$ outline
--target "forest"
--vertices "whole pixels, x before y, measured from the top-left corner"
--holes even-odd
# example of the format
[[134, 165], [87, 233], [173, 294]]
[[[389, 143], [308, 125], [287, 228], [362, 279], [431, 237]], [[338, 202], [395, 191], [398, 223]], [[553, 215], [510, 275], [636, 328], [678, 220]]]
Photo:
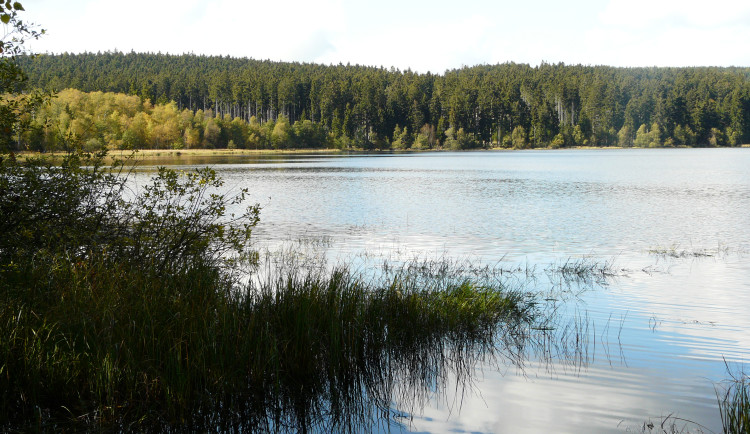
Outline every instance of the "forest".
[[86, 149], [199, 148], [281, 149], [290, 148], [388, 149], [555, 148], [581, 146], [658, 147], [683, 146], [736, 146], [750, 142], [750, 68], [720, 67], [664, 68], [623, 68], [542, 63], [538, 66], [511, 63], [466, 67], [435, 74], [357, 65], [328, 65], [266, 61], [241, 58], [187, 54], [115, 53], [51, 54], [17, 57], [18, 64], [29, 77], [15, 93], [37, 89], [56, 93], [49, 103], [27, 113], [14, 131], [13, 146], [18, 150], [56, 151], [78, 146]]

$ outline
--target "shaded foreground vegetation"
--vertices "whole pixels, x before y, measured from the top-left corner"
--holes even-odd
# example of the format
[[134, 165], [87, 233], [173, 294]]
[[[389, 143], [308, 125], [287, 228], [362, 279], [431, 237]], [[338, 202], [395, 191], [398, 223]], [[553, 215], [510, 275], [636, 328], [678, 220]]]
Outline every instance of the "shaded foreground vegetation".
[[238, 270], [255, 258], [245, 247], [259, 212], [253, 205], [241, 216], [226, 216], [226, 206], [244, 200], [244, 191], [230, 197], [215, 193], [221, 182], [208, 170], [183, 176], [163, 168], [143, 191], [128, 191], [124, 171], [101, 168], [100, 157], [73, 154], [57, 167], [36, 159], [19, 163], [7, 157], [0, 161], [0, 207], [5, 218], [0, 233], [0, 428], [14, 429], [114, 428], [118, 430], [145, 429], [232, 429], [297, 431], [318, 428], [348, 431], [393, 420], [392, 402], [408, 407], [421, 403], [431, 393], [438, 392], [449, 374], [466, 379], [479, 359], [521, 353], [533, 317], [533, 303], [497, 284], [469, 280], [426, 278], [404, 267], [376, 279], [359, 277], [344, 267], [283, 267], [247, 280]]

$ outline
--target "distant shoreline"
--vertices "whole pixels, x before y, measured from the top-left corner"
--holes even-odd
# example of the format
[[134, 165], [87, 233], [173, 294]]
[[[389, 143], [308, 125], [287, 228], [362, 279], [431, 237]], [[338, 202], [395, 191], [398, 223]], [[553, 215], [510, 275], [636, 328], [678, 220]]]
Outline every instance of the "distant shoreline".
[[[379, 154], [402, 154], [432, 152], [477, 152], [481, 151], [508, 152], [536, 150], [543, 151], [592, 150], [637, 149], [710, 149], [708, 148], [684, 147], [660, 147], [656, 148], [607, 146], [579, 146], [559, 148], [544, 147], [523, 149], [505, 148], [482, 148], [462, 150], [444, 149], [408, 149], [402, 150], [378, 149], [374, 150], [354, 149], [343, 150], [330, 148], [292, 149], [150, 149], [128, 150], [110, 150], [107, 154], [107, 158], [127, 158], [133, 156], [137, 159], [153, 160], [198, 157], [218, 157], [278, 155], [325, 154], [362, 154], [366, 153]], [[43, 153], [28, 151], [15, 153], [19, 158], [26, 158], [38, 156], [64, 156], [64, 152]], [[750, 143], [733, 147], [715, 147], [713, 149], [750, 148]]]

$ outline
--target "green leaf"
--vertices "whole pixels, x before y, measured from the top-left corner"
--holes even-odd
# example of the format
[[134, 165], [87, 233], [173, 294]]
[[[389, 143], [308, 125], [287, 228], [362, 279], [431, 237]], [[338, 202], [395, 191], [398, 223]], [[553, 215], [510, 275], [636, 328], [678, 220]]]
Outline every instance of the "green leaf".
[[21, 4], [22, 3], [16, 2], [14, 2], [13, 5], [13, 9], [17, 11], [23, 11], [25, 10]]
[[8, 14], [4, 14], [0, 16], [0, 22], [1, 20], [4, 24], [8, 24], [10, 20], [10, 15]]

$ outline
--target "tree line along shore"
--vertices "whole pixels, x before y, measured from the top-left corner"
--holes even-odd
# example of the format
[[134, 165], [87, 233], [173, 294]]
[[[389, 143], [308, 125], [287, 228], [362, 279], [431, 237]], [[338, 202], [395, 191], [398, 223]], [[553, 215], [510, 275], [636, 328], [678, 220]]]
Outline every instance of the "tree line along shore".
[[466, 67], [436, 74], [354, 65], [327, 65], [264, 61], [217, 56], [109, 52], [97, 53], [20, 56], [16, 61], [29, 78], [14, 90], [19, 93], [39, 88], [56, 94], [48, 103], [25, 114], [14, 136], [16, 150], [63, 151], [72, 147], [122, 149], [430, 149], [607, 147], [738, 146], [750, 142], [750, 68], [622, 68], [544, 63], [536, 67], [512, 63]]

